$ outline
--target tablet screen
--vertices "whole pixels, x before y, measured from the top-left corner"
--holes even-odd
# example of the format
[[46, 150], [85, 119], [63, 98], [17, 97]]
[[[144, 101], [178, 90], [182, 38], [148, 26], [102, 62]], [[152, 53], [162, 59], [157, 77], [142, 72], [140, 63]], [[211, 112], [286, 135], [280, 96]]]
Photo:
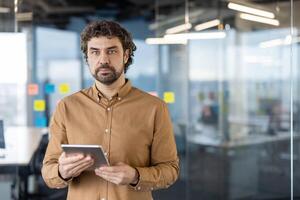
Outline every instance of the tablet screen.
[[62, 144], [61, 146], [64, 151], [67, 155], [69, 154], [73, 154], [80, 153], [86, 156], [86, 155], [90, 155], [94, 160], [94, 165], [90, 168], [87, 170], [93, 170], [96, 168], [101, 167], [99, 166], [109, 165], [108, 159], [107, 158], [104, 153], [102, 146], [98, 145], [76, 145]]

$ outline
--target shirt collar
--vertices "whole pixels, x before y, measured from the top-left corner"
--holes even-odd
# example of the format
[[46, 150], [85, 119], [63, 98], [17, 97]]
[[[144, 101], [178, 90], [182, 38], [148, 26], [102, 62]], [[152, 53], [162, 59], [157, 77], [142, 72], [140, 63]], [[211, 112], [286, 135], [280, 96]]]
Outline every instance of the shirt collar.
[[[132, 85], [130, 80], [126, 78], [125, 83], [120, 89], [115, 96], [123, 98], [129, 93], [132, 88]], [[92, 87], [92, 96], [96, 99], [100, 100], [100, 98], [104, 98], [104, 96], [102, 92], [96, 87], [96, 83], [94, 83]]]

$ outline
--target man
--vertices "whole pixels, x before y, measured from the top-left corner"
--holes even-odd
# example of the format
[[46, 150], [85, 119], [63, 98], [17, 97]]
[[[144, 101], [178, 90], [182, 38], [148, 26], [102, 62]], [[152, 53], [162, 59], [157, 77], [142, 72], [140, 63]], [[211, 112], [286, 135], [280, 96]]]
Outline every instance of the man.
[[[117, 23], [110, 21], [97, 21], [88, 25], [81, 34], [81, 48], [88, 64], [92, 75], [95, 79], [95, 84], [88, 89], [84, 89], [61, 100], [55, 111], [50, 124], [50, 139], [43, 163], [42, 174], [47, 185], [52, 188], [60, 188], [68, 186], [68, 199], [73, 200], [148, 200], [152, 199], [151, 190], [166, 188], [176, 181], [179, 171], [179, 165], [172, 127], [166, 104], [159, 99], [131, 86], [130, 81], [125, 78], [125, 74], [132, 60], [136, 48], [129, 33]], [[67, 155], [61, 150], [60, 144], [92, 144], [101, 145], [105, 150], [111, 166], [101, 167], [92, 171], [85, 170], [94, 164], [91, 157], [82, 155]]]

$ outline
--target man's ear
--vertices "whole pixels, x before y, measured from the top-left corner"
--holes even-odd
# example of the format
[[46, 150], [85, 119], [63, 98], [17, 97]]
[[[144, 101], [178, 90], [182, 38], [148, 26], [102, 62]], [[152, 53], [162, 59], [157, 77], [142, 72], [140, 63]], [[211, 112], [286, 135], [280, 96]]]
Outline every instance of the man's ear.
[[124, 63], [126, 64], [128, 62], [129, 56], [129, 49], [126, 49], [124, 53]]

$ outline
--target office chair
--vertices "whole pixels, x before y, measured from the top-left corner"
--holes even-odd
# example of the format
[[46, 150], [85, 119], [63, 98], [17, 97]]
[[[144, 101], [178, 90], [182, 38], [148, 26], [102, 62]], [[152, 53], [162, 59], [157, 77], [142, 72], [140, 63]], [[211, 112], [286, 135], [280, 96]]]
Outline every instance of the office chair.
[[35, 200], [65, 200], [67, 196], [67, 188], [61, 189], [50, 189], [45, 183], [42, 177], [41, 172], [42, 164], [47, 147], [48, 143], [48, 134], [44, 134], [46, 135], [43, 135], [40, 143], [37, 150], [35, 152], [30, 163], [29, 168], [29, 174], [34, 176], [36, 183], [36, 185], [35, 192], [31, 193], [28, 194], [28, 199]]

